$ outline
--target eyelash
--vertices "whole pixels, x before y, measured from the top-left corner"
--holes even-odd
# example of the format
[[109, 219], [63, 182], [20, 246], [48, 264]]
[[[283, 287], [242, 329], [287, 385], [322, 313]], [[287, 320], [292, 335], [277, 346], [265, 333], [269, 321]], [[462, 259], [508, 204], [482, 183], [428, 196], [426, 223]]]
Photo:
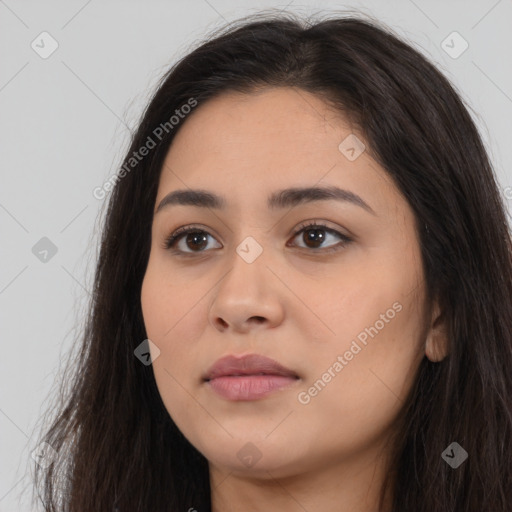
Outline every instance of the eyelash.
[[[210, 236], [213, 236], [205, 230], [197, 226], [191, 225], [189, 226], [185, 226], [178, 229], [167, 237], [164, 242], [163, 247], [165, 249], [186, 257], [202, 254], [206, 250], [188, 252], [173, 248], [182, 237], [190, 233], [205, 233]], [[334, 246], [324, 248], [312, 249], [309, 251], [323, 253], [330, 252], [334, 252], [342, 249], [348, 245], [353, 240], [347, 236], [342, 234], [335, 230], [327, 227], [326, 225], [316, 221], [312, 221], [301, 225], [297, 229], [293, 234], [292, 239], [302, 232], [313, 228], [323, 230], [331, 234], [334, 234], [340, 237], [342, 241]], [[309, 249], [306, 247], [300, 247], [300, 249]]]

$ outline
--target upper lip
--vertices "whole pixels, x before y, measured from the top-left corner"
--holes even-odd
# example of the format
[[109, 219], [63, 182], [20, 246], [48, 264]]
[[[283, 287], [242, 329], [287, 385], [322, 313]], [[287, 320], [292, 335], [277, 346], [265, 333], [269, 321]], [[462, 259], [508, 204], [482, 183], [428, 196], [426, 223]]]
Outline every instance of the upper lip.
[[205, 381], [224, 376], [251, 375], [263, 374], [288, 376], [298, 378], [297, 374], [291, 370], [283, 366], [276, 361], [261, 355], [251, 354], [250, 355], [240, 356], [229, 355], [221, 358], [214, 363], [203, 377]]

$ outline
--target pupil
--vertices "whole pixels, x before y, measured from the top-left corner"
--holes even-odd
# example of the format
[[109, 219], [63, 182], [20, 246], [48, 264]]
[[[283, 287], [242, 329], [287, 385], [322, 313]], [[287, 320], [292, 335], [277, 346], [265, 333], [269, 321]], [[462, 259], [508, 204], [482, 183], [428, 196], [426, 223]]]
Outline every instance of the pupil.
[[[315, 248], [321, 245], [321, 243], [324, 239], [323, 230], [321, 229], [310, 229], [304, 232], [306, 233], [310, 233], [307, 238], [306, 243], [306, 245], [308, 241], [314, 243]], [[312, 234], [311, 233], [316, 233], [317, 235]], [[317, 234], [320, 233], [319, 235]]]
[[[204, 245], [205, 247], [207, 242], [207, 238], [204, 233], [202, 234], [198, 232], [194, 233], [189, 233], [187, 237], [187, 245], [190, 241], [194, 240], [194, 245], [197, 238], [199, 240], [204, 244], [200, 247], [196, 245], [195, 244], [196, 248], [204, 248]], [[202, 240], [199, 239], [203, 238], [202, 239]]]

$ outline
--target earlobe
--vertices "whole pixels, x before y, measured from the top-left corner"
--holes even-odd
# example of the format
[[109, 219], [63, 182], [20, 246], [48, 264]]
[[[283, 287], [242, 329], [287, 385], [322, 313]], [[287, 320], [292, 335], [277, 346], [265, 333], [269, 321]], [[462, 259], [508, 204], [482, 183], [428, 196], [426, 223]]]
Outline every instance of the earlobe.
[[435, 362], [441, 362], [448, 354], [448, 341], [446, 321], [444, 314], [440, 311], [439, 307], [436, 303], [433, 309], [431, 325], [426, 338], [425, 347], [425, 354], [430, 361]]

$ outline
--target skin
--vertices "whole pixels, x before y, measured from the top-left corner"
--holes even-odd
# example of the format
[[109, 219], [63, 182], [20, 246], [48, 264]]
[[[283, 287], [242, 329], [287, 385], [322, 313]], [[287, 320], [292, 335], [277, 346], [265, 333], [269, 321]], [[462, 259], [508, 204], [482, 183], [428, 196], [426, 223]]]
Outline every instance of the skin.
[[[226, 197], [226, 211], [180, 205], [164, 208], [154, 216], [150, 256], [140, 298], [148, 337], [161, 353], [151, 350], [156, 383], [167, 410], [184, 435], [209, 461], [213, 511], [326, 511], [375, 512], [389, 451], [386, 445], [423, 356], [439, 362], [446, 354], [446, 337], [437, 306], [426, 302], [423, 270], [413, 211], [387, 174], [365, 151], [352, 162], [337, 147], [352, 132], [364, 143], [364, 138], [318, 96], [293, 88], [266, 88], [250, 94], [226, 93], [197, 107], [184, 121], [165, 159], [154, 209], [168, 193], [178, 189], [201, 188]], [[296, 372], [301, 377], [293, 385], [256, 401], [229, 401], [214, 393], [200, 378], [215, 361], [228, 354], [264, 354]], [[375, 213], [349, 202], [318, 201], [274, 211], [267, 209], [267, 197], [276, 190], [292, 187], [334, 185], [359, 195]], [[397, 302], [402, 308], [361, 349], [306, 405], [298, 400], [298, 395], [312, 387], [365, 329], [374, 325]], [[324, 252], [306, 239], [308, 232], [294, 233], [304, 221], [318, 221], [354, 240], [336, 251]], [[179, 227], [195, 223], [210, 236], [200, 247], [184, 235], [175, 247], [192, 254], [187, 258], [163, 248], [165, 238]], [[264, 251], [250, 264], [235, 250], [250, 235]], [[323, 247], [339, 246], [340, 237], [325, 232]], [[251, 467], [236, 455], [240, 453], [262, 456]]]

